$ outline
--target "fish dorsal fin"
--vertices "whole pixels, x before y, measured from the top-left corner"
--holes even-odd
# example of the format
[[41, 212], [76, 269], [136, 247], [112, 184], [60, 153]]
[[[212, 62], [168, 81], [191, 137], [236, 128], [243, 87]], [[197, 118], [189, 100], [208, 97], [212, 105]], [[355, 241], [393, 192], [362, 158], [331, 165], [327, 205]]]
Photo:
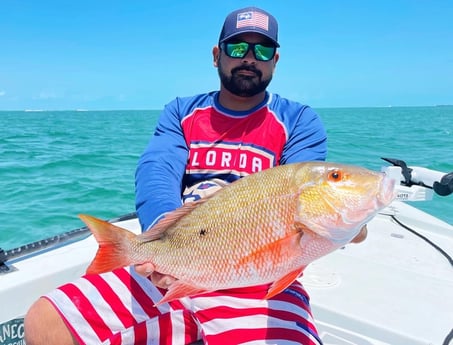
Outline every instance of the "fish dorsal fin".
[[265, 298], [265, 299], [269, 299], [273, 297], [283, 291], [295, 281], [300, 275], [304, 269], [304, 267], [302, 267], [291, 272], [280, 279], [274, 282], [270, 287]]
[[156, 240], [161, 238], [168, 228], [172, 226], [183, 217], [188, 214], [194, 209], [203, 203], [211, 197], [209, 195], [208, 197], [195, 201], [186, 203], [179, 208], [173, 211], [168, 213], [151, 228], [145, 232], [137, 236], [137, 239], [143, 241], [143, 242]]
[[206, 290], [177, 280], [171, 284], [167, 292], [163, 298], [156, 304], [156, 306], [167, 302], [185, 297], [208, 292], [210, 292]]

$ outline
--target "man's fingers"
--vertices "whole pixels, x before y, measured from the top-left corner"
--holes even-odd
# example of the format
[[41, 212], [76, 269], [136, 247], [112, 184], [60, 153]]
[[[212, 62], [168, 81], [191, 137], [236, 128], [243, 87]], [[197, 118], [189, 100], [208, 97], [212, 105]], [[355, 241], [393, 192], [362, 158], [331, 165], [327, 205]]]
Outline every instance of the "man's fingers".
[[142, 264], [139, 264], [135, 265], [135, 269], [138, 274], [142, 276], [147, 277], [151, 275], [153, 273], [155, 268], [153, 264], [151, 263], [146, 263]]
[[350, 242], [353, 243], [360, 243], [364, 241], [366, 239], [368, 231], [367, 229], [367, 225], [364, 225], [357, 236]]
[[171, 284], [177, 280], [173, 277], [168, 275], [163, 275], [157, 272], [155, 272], [151, 275], [151, 279], [154, 284], [158, 287], [166, 289], [168, 289]]
[[172, 276], [162, 274], [158, 272], [155, 272], [155, 266], [151, 263], [144, 263], [135, 265], [135, 269], [138, 274], [144, 277], [149, 277], [152, 283], [159, 288], [168, 289], [171, 284], [177, 279]]

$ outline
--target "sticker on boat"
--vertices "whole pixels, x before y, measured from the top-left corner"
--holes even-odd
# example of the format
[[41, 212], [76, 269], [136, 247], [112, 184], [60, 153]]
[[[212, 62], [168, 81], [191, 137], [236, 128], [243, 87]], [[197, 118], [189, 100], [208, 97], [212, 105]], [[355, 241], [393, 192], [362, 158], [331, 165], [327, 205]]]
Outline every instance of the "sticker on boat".
[[4, 323], [0, 324], [0, 345], [25, 345], [24, 334], [24, 318], [17, 318], [19, 319], [14, 319]]

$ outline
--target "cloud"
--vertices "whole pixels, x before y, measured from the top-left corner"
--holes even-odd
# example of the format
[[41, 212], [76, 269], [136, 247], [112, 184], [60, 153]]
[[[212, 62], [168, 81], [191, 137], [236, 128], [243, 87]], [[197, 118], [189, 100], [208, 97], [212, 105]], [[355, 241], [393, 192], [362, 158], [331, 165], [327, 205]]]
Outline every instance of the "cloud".
[[7, 95], [5, 94], [7, 93], [3, 90], [0, 90], [0, 97]]

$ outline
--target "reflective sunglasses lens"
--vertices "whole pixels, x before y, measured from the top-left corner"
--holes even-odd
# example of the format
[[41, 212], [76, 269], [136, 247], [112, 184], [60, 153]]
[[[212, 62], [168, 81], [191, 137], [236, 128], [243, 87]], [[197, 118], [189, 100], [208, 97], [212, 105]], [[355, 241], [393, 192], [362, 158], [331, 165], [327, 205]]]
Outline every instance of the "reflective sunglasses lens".
[[236, 58], [240, 58], [244, 57], [247, 53], [249, 48], [249, 44], [245, 42], [240, 42], [242, 43], [227, 43], [226, 46], [226, 53], [229, 57]]
[[273, 58], [275, 54], [276, 48], [271, 46], [264, 46], [260, 44], [256, 44], [254, 49], [255, 57], [258, 60], [264, 61], [268, 61], [272, 59]]

